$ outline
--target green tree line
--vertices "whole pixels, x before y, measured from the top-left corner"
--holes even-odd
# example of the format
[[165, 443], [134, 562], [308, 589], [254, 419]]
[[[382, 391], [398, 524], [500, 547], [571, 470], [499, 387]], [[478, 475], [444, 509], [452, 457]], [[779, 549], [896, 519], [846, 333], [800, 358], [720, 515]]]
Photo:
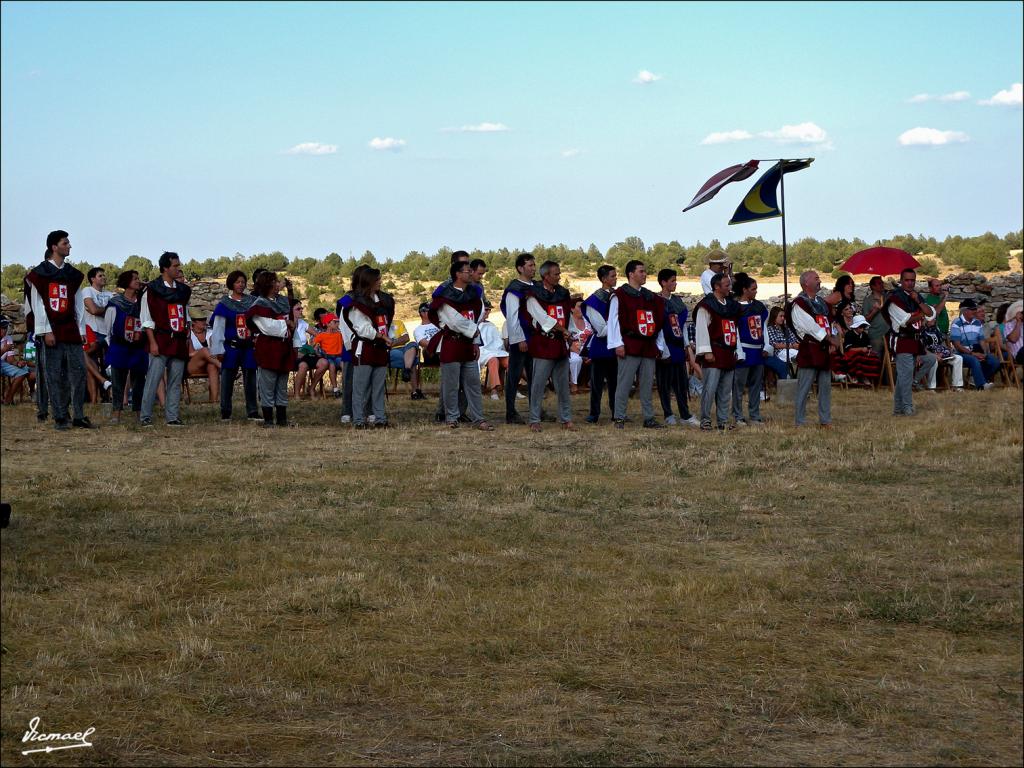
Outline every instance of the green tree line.
[[[512, 272], [516, 256], [523, 251], [532, 253], [538, 262], [549, 259], [559, 262], [564, 270], [581, 275], [591, 273], [606, 262], [622, 270], [630, 259], [640, 259], [646, 262], [649, 274], [670, 265], [686, 275], [697, 276], [705, 269], [704, 256], [712, 248], [724, 248], [733, 260], [735, 270], [767, 278], [781, 274], [782, 245], [756, 236], [722, 245], [718, 240], [684, 246], [675, 240], [647, 246], [640, 237], [629, 236], [603, 252], [592, 242], [587, 248], [538, 244], [530, 248], [505, 248], [471, 252], [471, 257], [485, 260], [490, 270], [488, 288], [500, 288]], [[388, 274], [414, 281], [423, 289], [446, 278], [452, 250], [445, 246], [432, 255], [412, 250], [399, 260], [380, 260], [368, 250], [358, 259], [351, 257], [344, 259], [334, 251], [323, 258], [289, 258], [279, 251], [245, 256], [239, 253], [214, 259], [184, 261], [183, 268], [188, 279], [221, 277], [237, 268], [249, 275], [259, 267], [303, 277], [311, 287], [342, 293], [349, 277], [360, 262], [385, 269]], [[858, 238], [800, 239], [787, 247], [790, 271], [812, 269], [838, 277], [837, 267], [854, 252], [873, 245], [901, 248], [913, 254], [936, 254], [941, 263], [973, 271], [998, 271], [1008, 269], [1008, 251], [1021, 248], [1022, 230], [1000, 237], [990, 232], [974, 237], [950, 236], [941, 241], [922, 235], [898, 235], [871, 243]], [[103, 266], [112, 286], [115, 275], [124, 269], [136, 269], [144, 280], [151, 280], [160, 274], [154, 260], [133, 254], [120, 265], [108, 262], [96, 265], [81, 261], [72, 262], [85, 272], [93, 266]], [[2, 268], [2, 290], [10, 299], [20, 299], [25, 266], [10, 263]], [[935, 259], [924, 258], [921, 272], [936, 275], [940, 265]]]

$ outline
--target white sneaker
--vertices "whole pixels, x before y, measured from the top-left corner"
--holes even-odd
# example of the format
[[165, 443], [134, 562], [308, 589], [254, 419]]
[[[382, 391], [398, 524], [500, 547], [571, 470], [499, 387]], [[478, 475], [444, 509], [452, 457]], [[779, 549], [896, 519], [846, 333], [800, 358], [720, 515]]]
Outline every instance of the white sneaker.
[[833, 381], [838, 382], [842, 382], [846, 381], [847, 377], [845, 374], [833, 374]]
[[376, 423], [376, 419], [375, 415], [372, 414], [367, 417], [367, 423], [372, 424]]
[[666, 426], [674, 426], [678, 425], [678, 421], [674, 415], [669, 415], [671, 416], [666, 417], [665, 422], [664, 422]]
[[760, 401], [762, 402], [766, 401], [766, 396], [764, 391], [761, 391], [759, 397]]
[[516, 399], [527, 399], [527, 397], [521, 393], [517, 392], [516, 397]]
[[497, 392], [493, 391], [490, 394], [490, 399], [493, 400], [499, 400], [500, 398]]
[[112, 382], [108, 380], [105, 380], [103, 384], [103, 389], [106, 390], [110, 389], [112, 386]]
[[341, 423], [343, 424], [347, 424], [351, 423], [352, 418], [351, 415], [343, 415], [341, 418]]
[[983, 390], [989, 390], [993, 388], [994, 387], [994, 383], [993, 382], [989, 382], [985, 384], [984, 383]]
[[737, 427], [747, 427], [748, 423], [743, 419], [738, 419], [735, 423], [736, 428]]
[[700, 427], [700, 423], [699, 418], [698, 420], [696, 416], [692, 415], [689, 419], [684, 420], [680, 423], [693, 427]]

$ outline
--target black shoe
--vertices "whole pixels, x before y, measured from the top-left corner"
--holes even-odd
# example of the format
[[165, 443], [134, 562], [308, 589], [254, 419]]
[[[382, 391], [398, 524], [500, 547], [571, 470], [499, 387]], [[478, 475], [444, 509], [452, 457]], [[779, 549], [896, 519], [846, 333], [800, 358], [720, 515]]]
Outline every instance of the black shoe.
[[403, 367], [401, 374], [401, 378], [402, 382], [411, 382], [411, 370]]
[[613, 424], [616, 429], [624, 429], [625, 420], [621, 419], [613, 419]]
[[445, 416], [443, 412], [441, 413], [435, 413], [434, 419], [436, 423], [441, 423], [445, 422]]
[[388, 429], [391, 425], [386, 421], [381, 422], [377, 421], [372, 425], [374, 429]]
[[658, 429], [665, 428], [665, 425], [659, 422], [655, 419], [648, 419], [643, 422], [643, 428]]
[[466, 415], [460, 415], [459, 420], [458, 418], [459, 423], [466, 424], [471, 424], [474, 422]]
[[411, 393], [410, 400], [421, 400], [425, 399], [425, 397], [421, 390], [417, 389]]
[[91, 422], [88, 417], [84, 417], [81, 419], [74, 419], [72, 422], [72, 426], [76, 428], [89, 429], [95, 429], [95, 426]]
[[153, 427], [153, 423], [151, 419], [140, 419], [139, 424], [142, 427]]
[[264, 421], [262, 425], [262, 427], [267, 429], [272, 428], [276, 428], [275, 424], [271, 421]]
[[599, 420], [599, 417], [589, 415], [585, 417], [585, 422], [591, 424], [597, 424]]
[[37, 422], [42, 423], [46, 422], [48, 418], [48, 414], [44, 413], [37, 413]]
[[173, 427], [185, 427], [185, 424], [179, 419], [175, 419], [177, 420], [168, 421], [166, 426]]
[[521, 415], [517, 413], [510, 417], [506, 416], [506, 424], [525, 424], [526, 422]]
[[65, 431], [71, 429], [70, 425], [66, 419], [55, 419], [54, 428], [59, 431]]
[[287, 406], [280, 406], [276, 406], [276, 422], [277, 426], [282, 427], [288, 426], [287, 413]]

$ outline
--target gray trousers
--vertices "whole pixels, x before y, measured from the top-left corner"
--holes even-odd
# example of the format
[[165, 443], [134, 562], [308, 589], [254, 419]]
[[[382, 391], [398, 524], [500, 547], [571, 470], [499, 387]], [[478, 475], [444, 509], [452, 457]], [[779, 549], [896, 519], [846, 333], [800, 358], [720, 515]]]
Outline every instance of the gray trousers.
[[569, 382], [569, 363], [568, 358], [553, 360], [534, 357], [532, 363], [532, 376], [530, 384], [530, 412], [529, 423], [538, 425], [541, 421], [542, 407], [547, 383], [550, 377], [558, 400], [559, 420], [563, 423], [571, 422], [572, 418]]
[[725, 370], [708, 366], [703, 368], [703, 388], [700, 404], [700, 421], [702, 425], [711, 425], [711, 407], [715, 404], [717, 424], [724, 427], [729, 419], [733, 394], [734, 370]]
[[637, 390], [641, 403], [644, 421], [655, 419], [652, 395], [652, 390], [655, 368], [655, 359], [628, 355], [624, 358], [618, 359], [614, 413], [613, 418], [617, 420], [625, 420], [630, 392], [634, 378], [639, 370], [639, 381]]
[[927, 379], [936, 365], [937, 360], [934, 354], [927, 354], [922, 356], [922, 364], [915, 377], [914, 371], [915, 355], [907, 353], [900, 353], [895, 355], [895, 372], [896, 380], [894, 388], [894, 415], [912, 415], [914, 412], [912, 400], [912, 388], [914, 383], [918, 384]]
[[465, 413], [474, 424], [483, 421], [479, 363], [475, 360], [470, 361], [445, 363], [440, 365], [441, 383], [445, 420], [449, 423], [458, 422], [462, 411], [460, 394], [465, 400]]
[[744, 390], [749, 386], [748, 406], [747, 410], [751, 421], [760, 421], [760, 395], [763, 388], [763, 365], [747, 367], [739, 367], [735, 369], [733, 383], [733, 405], [732, 410], [734, 418], [738, 421], [743, 419], [743, 400]]
[[257, 372], [257, 386], [261, 408], [269, 408], [288, 405], [288, 384], [289, 372], [280, 372], [258, 367]]
[[818, 407], [819, 423], [824, 424], [831, 424], [831, 371], [827, 369], [819, 369], [800, 367], [797, 373], [797, 393], [795, 405], [795, 425], [800, 426], [805, 425], [805, 416], [806, 406], [814, 380], [817, 379], [818, 385]]
[[140, 420], [147, 421], [152, 419], [153, 410], [157, 395], [157, 390], [166, 369], [167, 373], [167, 380], [165, 394], [165, 417], [168, 422], [180, 420], [180, 404], [182, 379], [186, 366], [186, 360], [164, 355], [151, 355], [147, 375], [140, 416]]
[[86, 373], [83, 350], [81, 344], [57, 342], [54, 347], [48, 347], [45, 352], [46, 384], [53, 415], [56, 420], [68, 420], [68, 404], [70, 399], [74, 419], [84, 419], [83, 407], [86, 387], [85, 381]]
[[344, 361], [342, 374], [343, 378], [342, 389], [342, 416], [352, 416], [353, 371], [354, 367], [351, 361]]
[[352, 419], [354, 425], [365, 425], [367, 400], [370, 399], [370, 405], [377, 424], [387, 424], [385, 405], [387, 366], [352, 365], [353, 376]]

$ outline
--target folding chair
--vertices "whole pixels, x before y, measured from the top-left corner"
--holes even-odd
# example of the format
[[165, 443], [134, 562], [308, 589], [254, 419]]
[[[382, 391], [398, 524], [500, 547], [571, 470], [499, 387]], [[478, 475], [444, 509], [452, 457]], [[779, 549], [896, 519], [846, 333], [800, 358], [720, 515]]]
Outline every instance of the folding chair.
[[998, 332], [990, 341], [992, 345], [992, 351], [1000, 362], [999, 374], [1005, 386], [1009, 387], [1012, 383], [1014, 387], [1019, 389], [1021, 385], [1020, 379], [1018, 375], [1016, 362], [1004, 352]]

